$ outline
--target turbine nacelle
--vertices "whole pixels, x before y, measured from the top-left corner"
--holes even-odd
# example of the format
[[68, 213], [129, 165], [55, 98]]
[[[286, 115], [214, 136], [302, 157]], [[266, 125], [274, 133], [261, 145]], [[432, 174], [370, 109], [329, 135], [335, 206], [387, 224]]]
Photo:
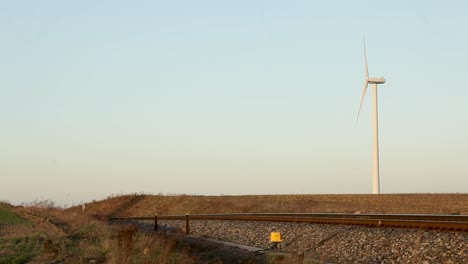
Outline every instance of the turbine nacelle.
[[367, 82], [371, 84], [381, 84], [385, 83], [386, 80], [382, 77], [380, 78], [367, 78]]
[[363, 103], [367, 90], [369, 84], [384, 84], [386, 80], [382, 77], [378, 78], [371, 78], [369, 77], [369, 73], [367, 59], [365, 41], [365, 39], [363, 39], [364, 52], [365, 72], [365, 79], [362, 96], [357, 117], [356, 122], [357, 123]]

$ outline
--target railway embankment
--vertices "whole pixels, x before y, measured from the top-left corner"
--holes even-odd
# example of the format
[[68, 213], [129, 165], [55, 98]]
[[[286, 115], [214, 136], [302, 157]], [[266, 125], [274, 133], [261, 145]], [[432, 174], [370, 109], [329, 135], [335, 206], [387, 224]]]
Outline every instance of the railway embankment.
[[[303, 252], [306, 259], [312, 261], [332, 263], [468, 263], [468, 233], [464, 232], [433, 231], [409, 229], [387, 228], [371, 228], [355, 226], [335, 225], [323, 225], [304, 223], [256, 222], [208, 220], [190, 221], [190, 229], [191, 235], [203, 238], [208, 238], [236, 243], [254, 247], [265, 248], [270, 247], [269, 236], [273, 230], [281, 232], [283, 240], [282, 249], [288, 251]], [[159, 232], [178, 232], [183, 233], [185, 229], [185, 222], [177, 220], [164, 220], [159, 222]], [[140, 227], [150, 230], [154, 227], [150, 221], [140, 221]]]

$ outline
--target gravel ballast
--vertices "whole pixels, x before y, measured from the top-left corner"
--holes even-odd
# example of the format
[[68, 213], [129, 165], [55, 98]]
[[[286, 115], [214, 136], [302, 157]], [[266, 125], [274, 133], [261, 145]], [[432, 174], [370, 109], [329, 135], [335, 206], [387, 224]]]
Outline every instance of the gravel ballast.
[[[329, 263], [422, 263], [426, 264], [435, 263], [468, 263], [468, 234], [460, 232], [448, 232], [385, 228], [370, 228], [340, 225], [322, 225], [302, 223], [256, 222], [204, 220], [191, 220], [190, 225], [190, 231], [191, 235], [236, 243], [265, 249], [271, 246], [269, 239], [270, 232], [275, 231], [281, 232], [283, 242], [282, 249], [287, 251], [304, 252], [305, 259]], [[161, 220], [159, 226], [161, 231], [177, 232], [185, 232], [185, 221], [167, 221]]]

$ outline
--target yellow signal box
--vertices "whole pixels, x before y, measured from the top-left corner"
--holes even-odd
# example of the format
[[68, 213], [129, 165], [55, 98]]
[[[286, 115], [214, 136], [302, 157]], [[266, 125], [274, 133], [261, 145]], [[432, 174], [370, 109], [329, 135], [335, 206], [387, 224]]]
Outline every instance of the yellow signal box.
[[275, 250], [279, 248], [281, 248], [281, 241], [282, 243], [281, 233], [279, 232], [271, 232], [270, 237], [270, 241], [272, 242], [272, 246], [271, 249]]
[[280, 243], [282, 242], [281, 237], [281, 233], [279, 232], [271, 232], [270, 237], [270, 241], [273, 243]]

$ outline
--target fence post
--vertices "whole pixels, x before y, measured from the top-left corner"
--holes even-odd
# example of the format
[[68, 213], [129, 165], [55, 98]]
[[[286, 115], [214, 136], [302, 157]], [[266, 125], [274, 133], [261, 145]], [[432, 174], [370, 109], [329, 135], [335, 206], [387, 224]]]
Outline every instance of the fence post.
[[189, 213], [187, 213], [186, 216], [186, 233], [187, 235], [190, 234], [189, 221]]
[[154, 230], [157, 231], [158, 229], [158, 216], [159, 215], [155, 214], [154, 219]]

